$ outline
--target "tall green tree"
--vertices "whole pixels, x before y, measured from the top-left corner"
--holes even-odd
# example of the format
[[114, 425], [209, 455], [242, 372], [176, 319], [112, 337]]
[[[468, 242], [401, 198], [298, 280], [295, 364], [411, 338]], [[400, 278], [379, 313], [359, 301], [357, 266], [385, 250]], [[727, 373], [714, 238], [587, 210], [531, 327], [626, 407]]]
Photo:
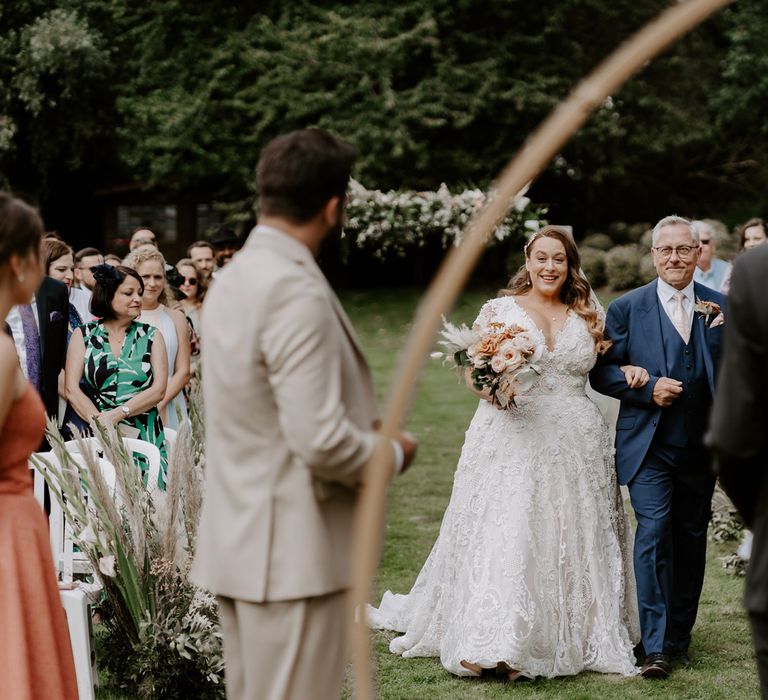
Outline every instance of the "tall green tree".
[[[574, 84], [633, 32], [667, 6], [667, 0], [559, 0], [556, 4], [518, 0], [306, 1], [221, 4], [200, 0], [156, 0], [150, 4], [126, 0], [23, 0], [0, 9], [0, 69], [12, 78], [0, 87], [0, 168], [9, 182], [38, 192], [45, 202], [72, 183], [84, 190], [129, 182], [195, 192], [245, 210], [253, 194], [253, 168], [261, 147], [275, 134], [314, 124], [342, 134], [360, 149], [357, 177], [369, 186], [429, 189], [442, 183], [484, 185]], [[757, 116], [765, 95], [768, 54], [760, 30], [766, 28], [760, 0], [744, 0], [695, 31], [610, 98], [548, 168], [530, 194], [549, 205], [555, 219], [593, 228], [615, 219], [650, 219], [673, 210], [699, 216], [727, 213], [735, 218], [745, 206], [759, 206], [761, 193], [747, 183], [766, 181], [765, 126]]]

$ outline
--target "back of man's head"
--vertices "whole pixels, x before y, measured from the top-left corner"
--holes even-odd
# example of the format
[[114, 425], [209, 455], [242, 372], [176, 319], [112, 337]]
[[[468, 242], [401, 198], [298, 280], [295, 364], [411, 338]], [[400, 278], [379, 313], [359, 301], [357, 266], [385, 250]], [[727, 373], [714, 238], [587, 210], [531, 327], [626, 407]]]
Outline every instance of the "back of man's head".
[[84, 257], [100, 256], [102, 255], [100, 251], [94, 247], [87, 247], [77, 251], [75, 255], [75, 262], [78, 263], [82, 261]]
[[356, 154], [352, 146], [323, 130], [311, 128], [292, 132], [273, 139], [263, 150], [257, 168], [257, 180], [260, 213], [269, 216], [283, 217], [295, 223], [304, 223], [312, 219], [333, 196], [344, 199]]

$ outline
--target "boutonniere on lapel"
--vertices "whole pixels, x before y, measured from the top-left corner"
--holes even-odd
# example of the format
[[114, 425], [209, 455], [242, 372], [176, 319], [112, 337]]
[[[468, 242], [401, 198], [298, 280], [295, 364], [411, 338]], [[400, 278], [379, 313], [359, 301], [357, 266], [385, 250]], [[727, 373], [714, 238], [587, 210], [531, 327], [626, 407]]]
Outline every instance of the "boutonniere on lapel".
[[704, 320], [705, 327], [713, 328], [722, 325], [725, 320], [724, 316], [721, 311], [721, 307], [715, 302], [704, 300], [697, 298], [694, 307], [694, 312], [701, 316]]

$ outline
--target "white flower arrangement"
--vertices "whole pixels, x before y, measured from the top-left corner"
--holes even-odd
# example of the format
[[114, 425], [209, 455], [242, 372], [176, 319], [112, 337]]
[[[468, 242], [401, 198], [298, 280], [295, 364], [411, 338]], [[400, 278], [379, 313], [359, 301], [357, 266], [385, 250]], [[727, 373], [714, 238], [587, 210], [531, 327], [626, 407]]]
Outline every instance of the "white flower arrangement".
[[[443, 248], [460, 243], [464, 227], [495, 193], [476, 189], [467, 189], [453, 194], [444, 183], [435, 191], [418, 192], [369, 190], [353, 179], [348, 190], [347, 219], [344, 236], [356, 247], [372, 249], [375, 256], [383, 259], [391, 255], [405, 256], [409, 249], [424, 246], [428, 240], [439, 240]], [[511, 205], [507, 215], [494, 232], [491, 244], [503, 241], [513, 235], [523, 236], [540, 227], [546, 208], [534, 206], [523, 190]]]

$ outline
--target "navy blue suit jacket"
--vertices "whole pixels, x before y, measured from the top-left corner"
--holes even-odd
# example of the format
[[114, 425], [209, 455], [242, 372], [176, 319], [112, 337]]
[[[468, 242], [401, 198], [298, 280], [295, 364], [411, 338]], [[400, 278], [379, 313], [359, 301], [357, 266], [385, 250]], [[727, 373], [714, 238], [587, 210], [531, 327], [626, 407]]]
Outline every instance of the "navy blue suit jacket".
[[[615, 300], [608, 308], [605, 335], [614, 343], [607, 353], [599, 358], [590, 375], [590, 383], [596, 391], [621, 400], [621, 405], [616, 428], [616, 465], [619, 483], [626, 484], [631, 481], [644, 460], [654, 436], [663, 408], [653, 402], [652, 393], [657, 380], [663, 376], [669, 376], [663, 342], [660, 313], [665, 313], [658, 300], [657, 281], [654, 281]], [[710, 391], [713, 396], [721, 352], [722, 326], [711, 328], [705, 325], [704, 317], [696, 312], [691, 330], [702, 349]], [[627, 364], [643, 367], [650, 373], [650, 380], [643, 388], [630, 389], [620, 366]], [[694, 283], [694, 298], [715, 302], [725, 311], [726, 297], [702, 284]]]

